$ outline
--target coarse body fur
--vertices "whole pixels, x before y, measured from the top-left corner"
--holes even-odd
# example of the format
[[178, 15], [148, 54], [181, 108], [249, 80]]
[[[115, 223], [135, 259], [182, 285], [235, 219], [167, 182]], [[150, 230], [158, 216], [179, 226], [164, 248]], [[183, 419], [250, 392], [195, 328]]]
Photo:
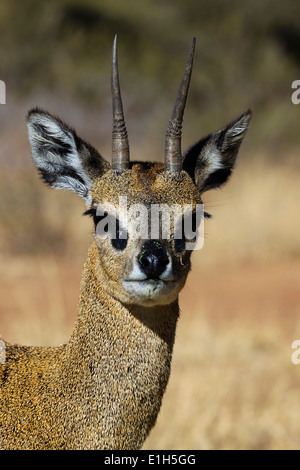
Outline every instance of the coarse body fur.
[[134, 305], [127, 307], [109, 295], [102, 289], [97, 276], [97, 247], [92, 244], [82, 278], [79, 315], [70, 342], [59, 347], [48, 348], [28, 347], [6, 344], [6, 365], [0, 366], [0, 425], [0, 443], [4, 449], [139, 449], [156, 420], [169, 375], [176, 323], [178, 316], [178, 303], [162, 307], [139, 308]]
[[[187, 248], [184, 238], [177, 238], [173, 220], [169, 238], [146, 239], [133, 233], [134, 217], [129, 217], [127, 226], [123, 222], [132, 206], [141, 204], [148, 210], [154, 205], [191, 207], [193, 211], [201, 204], [203, 192], [220, 186], [227, 181], [234, 166], [239, 148], [249, 124], [251, 112], [246, 112], [221, 130], [199, 141], [181, 157], [180, 140], [183, 110], [182, 99], [187, 93], [193, 55], [192, 50], [167, 134], [165, 164], [152, 162], [130, 162], [126, 128], [123, 118], [116, 65], [113, 65], [114, 122], [113, 127], [113, 157], [111, 165], [89, 144], [80, 138], [75, 131], [59, 119], [40, 109], [33, 109], [28, 116], [28, 131], [33, 160], [45, 182], [56, 189], [68, 189], [78, 194], [85, 202], [87, 214], [92, 216], [95, 224], [95, 234], [82, 275], [78, 316], [70, 340], [59, 347], [38, 347], [22, 346], [1, 342], [0, 360], [0, 447], [4, 449], [139, 449], [156, 421], [169, 376], [176, 326], [179, 315], [178, 295], [184, 285], [191, 266], [191, 250]], [[103, 215], [109, 213], [117, 228], [116, 237], [100, 236], [97, 229]], [[126, 208], [118, 207], [120, 196], [126, 197]], [[116, 64], [116, 45], [112, 63]], [[126, 241], [121, 236], [121, 232], [127, 232]], [[97, 211], [102, 207], [102, 217]]]

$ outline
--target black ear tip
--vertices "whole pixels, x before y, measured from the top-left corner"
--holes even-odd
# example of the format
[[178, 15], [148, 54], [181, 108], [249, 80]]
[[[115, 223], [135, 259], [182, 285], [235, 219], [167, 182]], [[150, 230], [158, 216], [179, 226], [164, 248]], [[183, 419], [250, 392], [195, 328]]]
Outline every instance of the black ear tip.
[[45, 116], [49, 116], [49, 113], [48, 113], [44, 110], [38, 107], [35, 107], [28, 111], [27, 116], [27, 122], [33, 121], [31, 120], [36, 116], [41, 116], [41, 115]]
[[224, 142], [225, 135], [233, 137], [237, 141], [241, 141], [246, 131], [248, 130], [252, 116], [252, 109], [250, 108], [227, 125], [224, 129], [220, 134], [218, 138], [218, 143], [220, 146], [223, 145], [223, 140]]
[[30, 110], [29, 111], [27, 114], [27, 122], [30, 122], [32, 118], [36, 113], [37, 115], [37, 108], [34, 108]]
[[244, 116], [249, 115], [251, 116], [253, 113], [253, 109], [250, 107], [241, 115], [246, 115]]
[[253, 112], [252, 108], [248, 108], [248, 110], [243, 113], [238, 119], [238, 120], [242, 120], [244, 118], [249, 123], [252, 117], [253, 113]]

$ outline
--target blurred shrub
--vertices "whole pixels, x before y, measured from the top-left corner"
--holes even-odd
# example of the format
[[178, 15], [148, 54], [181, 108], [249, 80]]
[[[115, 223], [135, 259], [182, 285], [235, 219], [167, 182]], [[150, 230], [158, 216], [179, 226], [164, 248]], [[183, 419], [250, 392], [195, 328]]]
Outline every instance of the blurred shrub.
[[[122, 89], [133, 159], [161, 159], [163, 154], [163, 139], [192, 37], [198, 37], [193, 76], [185, 118], [183, 147], [187, 146], [207, 133], [218, 129], [250, 106], [254, 109], [254, 116], [250, 131], [243, 146], [243, 159], [251, 169], [250, 162], [266, 160], [265, 172], [272, 172], [274, 165], [283, 164], [292, 168], [296, 179], [299, 168], [298, 147], [300, 143], [300, 133], [298, 129], [300, 107], [291, 103], [292, 81], [300, 78], [299, 30], [300, 2], [289, 0], [232, 1], [154, 0], [100, 0], [54, 0], [50, 2], [2, 0], [0, 4], [0, 77], [7, 85], [7, 105], [0, 107], [1, 139], [0, 163], [2, 168], [0, 179], [0, 249], [23, 253], [50, 252], [67, 253], [70, 245], [81, 247], [83, 243], [73, 244], [88, 233], [87, 222], [79, 217], [82, 206], [74, 195], [47, 191], [38, 180], [31, 167], [28, 174], [26, 168], [30, 160], [24, 158], [25, 125], [23, 118], [29, 106], [40, 105], [59, 115], [77, 129], [78, 134], [103, 150], [103, 155], [109, 159], [111, 123], [110, 108], [110, 69], [112, 40], [115, 33], [119, 35], [119, 64]], [[19, 164], [23, 170], [18, 172], [14, 170]], [[260, 191], [257, 197], [265, 197]]]
[[[29, 254], [49, 253], [47, 254], [70, 255], [75, 248], [79, 254], [85, 249], [84, 238], [89, 243], [92, 230], [89, 220], [85, 220], [84, 228], [80, 217], [85, 208], [72, 193], [47, 190], [37, 177], [33, 170], [32, 173], [16, 171], [11, 172], [1, 172], [0, 183], [0, 212], [1, 216], [0, 233], [0, 253]], [[77, 242], [79, 237], [81, 243]]]
[[[299, 27], [300, 3], [290, 0], [231, 1], [213, 0], [215, 1], [147, 0], [112, 1], [108, 0], [54, 0], [50, 2], [2, 0], [0, 5], [1, 55], [1, 78], [8, 83], [9, 92], [20, 97], [46, 92], [55, 97], [59, 90], [60, 96], [69, 95], [90, 105], [103, 102], [103, 95], [108, 93], [109, 87], [103, 87], [100, 83], [109, 83], [111, 45], [114, 34], [119, 33], [121, 80], [129, 106], [127, 116], [138, 121], [145, 110], [154, 116], [160, 126], [165, 125], [166, 114], [157, 111], [157, 104], [164, 110], [166, 102], [173, 102], [192, 35], [197, 37], [196, 63], [189, 102], [189, 120], [195, 129], [210, 130], [251, 106], [255, 109], [254, 133], [256, 145], [266, 146], [275, 139], [274, 152], [278, 154], [279, 145], [291, 146], [299, 143], [297, 106], [291, 104], [291, 82], [299, 77]], [[272, 141], [266, 141], [265, 135]]]

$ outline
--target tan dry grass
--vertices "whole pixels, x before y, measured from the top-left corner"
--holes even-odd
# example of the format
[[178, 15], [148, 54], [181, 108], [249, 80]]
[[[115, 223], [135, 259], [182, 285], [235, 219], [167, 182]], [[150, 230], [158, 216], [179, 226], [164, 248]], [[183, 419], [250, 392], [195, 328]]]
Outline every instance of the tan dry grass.
[[[299, 238], [300, 228], [299, 205], [300, 200], [299, 165], [293, 164], [275, 165], [272, 161], [266, 162], [263, 156], [255, 155], [255, 163], [250, 163], [248, 159], [241, 160], [236, 169], [230, 183], [220, 191], [214, 191], [204, 195], [204, 200], [207, 210], [213, 214], [215, 220], [206, 222], [206, 231], [205, 248], [198, 262], [238, 262], [248, 260], [262, 260], [269, 261], [273, 259], [300, 258], [300, 247]], [[291, 157], [297, 155], [296, 149]]]
[[[292, 340], [300, 336], [300, 305], [299, 296], [291, 300], [289, 311], [285, 307], [286, 290], [277, 275], [281, 268], [292, 293], [299, 288], [299, 278], [295, 277], [296, 265], [263, 265], [257, 264], [248, 268], [234, 267], [223, 278], [215, 268], [199, 270], [194, 272], [181, 298], [182, 314], [177, 334], [172, 374], [157, 425], [146, 443], [144, 448], [175, 449], [285, 449], [299, 448], [300, 430], [299, 418], [300, 414], [299, 405], [300, 367], [291, 363]], [[261, 304], [261, 287], [263, 275], [271, 278], [272, 283], [266, 285], [265, 294], [267, 301]], [[251, 294], [247, 285], [237, 293], [235, 287], [243, 277], [244, 283], [251, 282]], [[263, 274], [255, 280], [254, 276], [262, 266]], [[277, 294], [272, 302], [272, 294], [275, 289]], [[227, 290], [224, 304], [222, 294]]]
[[[291, 363], [291, 345], [293, 340], [300, 337], [300, 304], [298, 295], [298, 267], [296, 263], [263, 265], [257, 263], [250, 266], [236, 266], [229, 269], [222, 282], [222, 273], [215, 267], [195, 268], [180, 300], [182, 314], [179, 322], [174, 354], [172, 373], [157, 424], [145, 444], [144, 449], [278, 449], [299, 448], [300, 433], [299, 406], [300, 367]], [[10, 275], [1, 270], [1, 332], [9, 340], [30, 344], [59, 344], [68, 338], [74, 323], [81, 267], [77, 264], [63, 264], [54, 259], [37, 258], [33, 260], [12, 261]], [[264, 278], [269, 279], [264, 288], [264, 295], [262, 298], [262, 282]], [[280, 271], [285, 279], [285, 284], [279, 275]], [[288, 310], [284, 307], [289, 298]]]
[[[297, 175], [292, 168], [270, 168], [261, 164], [250, 167], [239, 166], [230, 185], [224, 190], [207, 195], [208, 207], [215, 219], [207, 222], [204, 249], [193, 256], [193, 270], [180, 299], [182, 311], [176, 339], [172, 374], [157, 424], [145, 444], [144, 449], [282, 449], [299, 448], [300, 436], [299, 388], [300, 384], [300, 367], [291, 363], [292, 340], [300, 338], [300, 317], [299, 214], [299, 202], [300, 190]], [[7, 340], [28, 344], [59, 344], [68, 339], [76, 314], [80, 277], [90, 230], [85, 227], [91, 222], [79, 218], [80, 210], [77, 202], [69, 202], [68, 227], [63, 227], [65, 212], [59, 211], [65, 194], [52, 192], [46, 204], [59, 234], [68, 238], [62, 241], [69, 254], [63, 258], [54, 254], [15, 257], [10, 251], [2, 254], [0, 268], [0, 332]]]
[[14, 258], [2, 260], [0, 272], [0, 313], [1, 334], [7, 341], [30, 345], [59, 345], [67, 340], [71, 332], [76, 315], [79, 294], [81, 267], [70, 260], [62, 266], [58, 258], [47, 256]]

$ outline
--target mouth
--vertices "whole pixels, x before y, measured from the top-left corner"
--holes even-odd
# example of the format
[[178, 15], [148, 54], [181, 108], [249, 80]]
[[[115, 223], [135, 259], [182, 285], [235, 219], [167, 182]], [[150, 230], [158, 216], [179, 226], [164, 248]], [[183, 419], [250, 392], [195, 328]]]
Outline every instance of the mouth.
[[146, 288], [155, 290], [159, 288], [168, 287], [169, 287], [173, 284], [175, 284], [177, 280], [175, 279], [164, 279], [156, 278], [158, 279], [150, 278], [147, 278], [143, 279], [124, 279], [123, 282], [125, 289], [127, 285], [130, 290], [136, 286], [136, 288]]
[[127, 279], [123, 280], [123, 286], [126, 292], [139, 303], [147, 305], [150, 304], [168, 303], [171, 294], [172, 298], [173, 296], [172, 292], [176, 291], [176, 279], [149, 279]]

